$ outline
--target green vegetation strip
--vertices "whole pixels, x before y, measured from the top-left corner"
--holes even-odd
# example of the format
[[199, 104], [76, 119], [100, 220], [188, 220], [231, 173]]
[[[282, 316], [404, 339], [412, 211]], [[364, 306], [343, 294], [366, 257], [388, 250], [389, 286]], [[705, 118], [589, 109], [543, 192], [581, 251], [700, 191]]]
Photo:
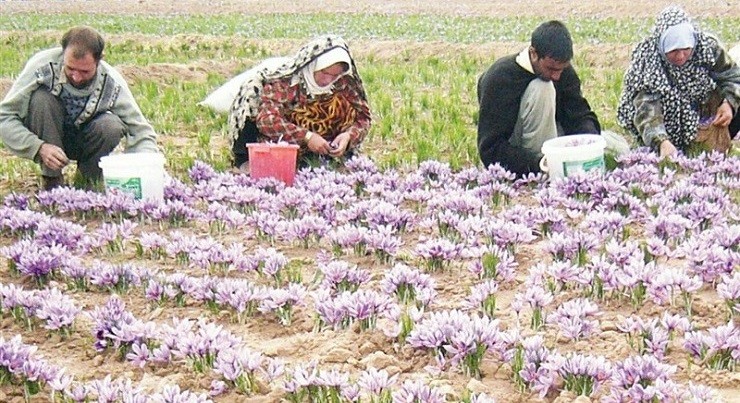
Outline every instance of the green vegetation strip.
[[[251, 38], [302, 38], [328, 32], [336, 33], [351, 39], [387, 39], [429, 41], [443, 41], [455, 43], [481, 43], [495, 41], [527, 41], [532, 29], [543, 20], [539, 17], [508, 17], [504, 18], [419, 15], [347, 14], [317, 13], [313, 14], [271, 14], [257, 15], [227, 14], [223, 15], [117, 16], [74, 14], [43, 15], [35, 14], [13, 14], [0, 16], [0, 30], [8, 31], [17, 30], [37, 31], [42, 30], [62, 30], [72, 25], [85, 24], [94, 26], [108, 34], [121, 33], [139, 33], [149, 35], [164, 35], [195, 34], [232, 36], [236, 35]], [[571, 18], [565, 21], [571, 29], [575, 41], [587, 43], [632, 43], [644, 36], [652, 24], [652, 20], [628, 18]], [[700, 21], [703, 27], [715, 33], [721, 38], [735, 38], [740, 26], [739, 18], [710, 18]]]
[[[319, 33], [335, 32], [352, 41], [365, 42], [398, 40], [419, 43], [432, 49], [441, 42], [462, 44], [437, 54], [393, 52], [382, 57], [367, 51], [360, 52], [357, 60], [373, 112], [374, 123], [362, 151], [383, 167], [404, 167], [432, 159], [447, 162], [456, 169], [478, 164], [476, 144], [477, 107], [475, 87], [478, 76], [501, 54], [469, 51], [478, 43], [507, 42], [527, 42], [530, 31], [542, 20], [531, 18], [508, 18], [333, 14], [292, 15], [154, 16], [54, 15], [16, 14], [0, 16], [0, 79], [12, 80], [35, 51], [56, 45], [62, 32], [74, 24], [90, 24], [113, 38], [106, 52], [106, 60], [136, 72], [130, 81], [131, 88], [143, 111], [160, 135], [160, 141], [168, 161], [168, 172], [181, 178], [196, 159], [220, 169], [229, 167], [229, 143], [225, 117], [197, 105], [209, 93], [234, 75], [261, 59], [276, 55], [275, 44], [298, 43]], [[584, 92], [605, 128], [618, 131], [615, 116], [628, 49], [645, 34], [653, 21], [572, 19], [567, 22], [578, 45], [588, 48], [599, 55], [577, 54], [574, 63], [584, 83]], [[0, 182], [13, 186], [34, 180], [39, 168], [31, 162], [14, 158], [0, 158]], [[701, 24], [731, 42], [740, 31], [740, 18], [703, 20]], [[189, 69], [202, 73], [195, 78], [180, 76]], [[180, 65], [179, 69], [161, 69], [163, 63]], [[208, 66], [219, 66], [217, 72]]]

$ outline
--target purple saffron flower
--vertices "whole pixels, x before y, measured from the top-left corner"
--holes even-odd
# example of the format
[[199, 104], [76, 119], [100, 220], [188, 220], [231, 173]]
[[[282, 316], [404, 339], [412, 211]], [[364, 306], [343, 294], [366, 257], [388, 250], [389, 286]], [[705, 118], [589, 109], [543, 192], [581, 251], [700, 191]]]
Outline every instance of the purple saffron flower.
[[599, 331], [599, 322], [596, 320], [591, 320], [601, 314], [596, 304], [587, 299], [580, 298], [568, 301], [558, 307], [556, 311], [547, 318], [547, 322], [556, 324], [560, 330], [561, 334], [568, 340], [579, 340], [582, 338], [587, 338]]
[[445, 397], [443, 393], [437, 389], [427, 385], [421, 380], [406, 380], [401, 387], [401, 388], [393, 392], [392, 396], [394, 402], [398, 402], [411, 403], [416, 402], [441, 403], [445, 401]]
[[395, 295], [401, 303], [407, 304], [413, 302], [426, 306], [436, 297], [435, 282], [431, 276], [404, 264], [397, 263], [390, 270], [386, 272], [380, 285], [382, 292], [388, 295]]

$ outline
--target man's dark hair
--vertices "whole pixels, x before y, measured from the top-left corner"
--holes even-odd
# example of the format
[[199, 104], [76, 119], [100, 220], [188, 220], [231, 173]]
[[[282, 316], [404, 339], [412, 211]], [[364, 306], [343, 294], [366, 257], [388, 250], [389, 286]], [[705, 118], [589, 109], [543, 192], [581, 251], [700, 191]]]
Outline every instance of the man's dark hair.
[[540, 24], [533, 32], [531, 38], [531, 45], [540, 58], [548, 57], [561, 62], [565, 62], [570, 61], [573, 56], [573, 52], [572, 39], [566, 26], [561, 21], [553, 20]]
[[69, 46], [74, 50], [73, 57], [80, 58], [84, 57], [86, 53], [91, 53], [95, 61], [100, 61], [102, 56], [105, 45], [105, 41], [98, 31], [88, 26], [80, 26], [69, 29], [63, 36], [61, 42], [62, 47], [65, 51]]

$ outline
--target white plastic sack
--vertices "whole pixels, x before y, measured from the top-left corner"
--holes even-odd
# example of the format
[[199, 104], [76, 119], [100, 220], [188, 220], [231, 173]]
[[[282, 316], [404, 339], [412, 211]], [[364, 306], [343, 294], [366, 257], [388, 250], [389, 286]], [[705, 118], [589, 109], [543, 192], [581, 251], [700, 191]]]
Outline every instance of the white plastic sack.
[[612, 131], [606, 130], [601, 131], [601, 136], [605, 139], [606, 143], [606, 150], [611, 153], [617, 155], [627, 154], [630, 150], [630, 144], [624, 137], [617, 133]]
[[738, 64], [740, 64], [740, 43], [736, 45], [731, 49], [730, 49], [729, 53], [733, 60]]
[[260, 69], [267, 67], [275, 69], [291, 59], [287, 57], [273, 57], [265, 60], [231, 79], [208, 95], [204, 100], [197, 104], [208, 107], [219, 113], [228, 113], [232, 104], [234, 99], [237, 95], [241, 85], [245, 81], [253, 74]]

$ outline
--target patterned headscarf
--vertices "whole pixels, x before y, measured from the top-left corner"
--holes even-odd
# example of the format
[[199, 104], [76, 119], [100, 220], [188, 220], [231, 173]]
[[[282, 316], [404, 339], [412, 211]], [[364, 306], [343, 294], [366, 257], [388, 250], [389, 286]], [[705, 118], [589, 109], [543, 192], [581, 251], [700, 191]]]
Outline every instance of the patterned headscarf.
[[[260, 93], [265, 83], [277, 79], [290, 77], [298, 83], [308, 93], [304, 77], [300, 72], [318, 57], [336, 48], [343, 48], [350, 57], [350, 73], [362, 84], [347, 44], [340, 36], [326, 35], [317, 38], [300, 48], [294, 57], [282, 65], [276, 68], [266, 68], [257, 72], [253, 77], [242, 84], [239, 91], [232, 104], [229, 117], [229, 126], [232, 139], [235, 139], [244, 127], [247, 121], [255, 119], [258, 113], [260, 104]], [[366, 96], [362, 85], [358, 85], [363, 100]]]
[[623, 88], [617, 115], [619, 124], [634, 134], [640, 142], [641, 138], [633, 122], [636, 112], [632, 99], [640, 92], [660, 95], [663, 110], [664, 122], [669, 139], [676, 147], [684, 148], [696, 138], [699, 119], [699, 106], [707, 100], [710, 92], [716, 88], [716, 84], [709, 74], [715, 62], [715, 51], [718, 45], [716, 39], [694, 28], [695, 34], [695, 45], [690, 59], [681, 67], [669, 63], [661, 49], [661, 35], [670, 27], [684, 23], [691, 23], [687, 14], [680, 8], [672, 6], [662, 11], [658, 17], [651, 36], [642, 41], [633, 51], [631, 63], [624, 77]]

